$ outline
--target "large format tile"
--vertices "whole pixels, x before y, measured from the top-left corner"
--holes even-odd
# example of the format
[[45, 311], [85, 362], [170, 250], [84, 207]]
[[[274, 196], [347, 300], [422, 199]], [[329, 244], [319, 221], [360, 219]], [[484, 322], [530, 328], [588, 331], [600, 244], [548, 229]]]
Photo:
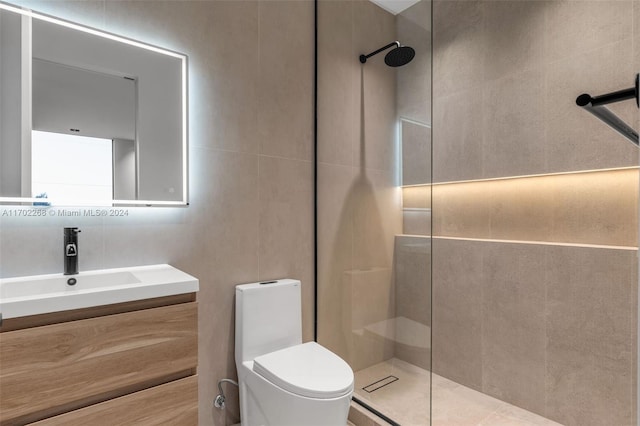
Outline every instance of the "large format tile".
[[545, 40], [547, 61], [551, 61], [568, 58], [585, 52], [604, 47], [611, 44], [631, 37], [632, 31], [632, 8], [633, 0], [606, 0], [592, 1], [555, 1], [547, 2], [546, 11], [546, 36]]
[[547, 417], [568, 425], [632, 425], [632, 387], [636, 379], [632, 375], [632, 364], [635, 359], [633, 341], [635, 326], [632, 322], [636, 303], [632, 296], [637, 280], [637, 253], [633, 250], [617, 250], [565, 247], [547, 247], [547, 366], [546, 370]]
[[[196, 209], [193, 228], [203, 248], [202, 252], [195, 252], [193, 262], [201, 271], [198, 276], [204, 280], [199, 293], [199, 312], [200, 342], [199, 347], [200, 371], [199, 396], [201, 406], [206, 406], [218, 392], [213, 378], [235, 377], [234, 348], [234, 285], [259, 280], [259, 228], [258, 157], [254, 155], [207, 151], [207, 155], [199, 155], [199, 166], [196, 172], [201, 182], [214, 182], [202, 196], [197, 198], [190, 207]], [[230, 393], [226, 413], [199, 411], [201, 423], [211, 423], [213, 413], [216, 424], [225, 424], [225, 417], [233, 420], [239, 417], [236, 399]]]
[[209, 57], [205, 53], [210, 46], [210, 40], [213, 35], [213, 28], [209, 21], [216, 13], [212, 5], [207, 2], [187, 1], [188, 2], [143, 0], [137, 1], [124, 0], [119, 2], [105, 1], [104, 5], [105, 25], [107, 29], [120, 35], [192, 55], [196, 63], [200, 63], [204, 58]]
[[258, 153], [260, 142], [258, 128], [258, 105], [255, 101], [258, 95], [258, 86], [260, 69], [258, 55], [246, 53], [259, 49], [259, 37], [258, 2], [254, 1], [231, 2], [223, 1], [211, 1], [212, 15], [209, 25], [213, 34], [203, 44], [211, 53], [206, 62], [201, 65], [202, 72], [214, 78], [203, 77], [194, 71], [190, 84], [206, 104], [206, 108], [190, 108], [192, 120], [207, 123], [205, 133], [199, 143], [204, 143], [208, 146], [227, 150]]
[[[545, 107], [544, 98], [539, 94], [544, 93], [545, 77], [542, 67], [536, 66], [525, 71], [512, 73], [487, 83], [484, 87], [482, 111], [483, 111], [483, 145], [482, 158], [483, 178], [525, 175], [539, 173], [544, 170], [546, 149], [545, 134]], [[506, 2], [494, 2], [501, 5]], [[437, 128], [434, 132], [437, 138]]]
[[326, 29], [318, 32], [318, 99], [318, 162], [351, 166], [353, 161], [355, 138], [359, 123], [356, 114], [356, 98], [360, 99], [359, 90], [360, 63], [354, 50], [352, 40], [353, 5], [351, 1], [326, 1], [318, 3], [318, 21], [321, 28]]
[[259, 259], [261, 280], [284, 278], [294, 278], [302, 281], [303, 304], [303, 335], [306, 340], [313, 339], [313, 262], [313, 205], [312, 166], [310, 162], [261, 156], [259, 161], [260, 203], [260, 220], [259, 224], [260, 246]]
[[502, 400], [538, 413], [545, 413], [545, 349], [546, 344], [545, 323], [545, 247], [539, 245], [479, 243], [480, 249], [484, 254], [482, 277], [482, 303], [483, 307], [482, 330], [482, 391]]
[[449, 96], [434, 97], [432, 139], [433, 182], [441, 182], [477, 179], [483, 176], [483, 116], [483, 91], [481, 87], [477, 87], [468, 90], [460, 91]]
[[633, 37], [636, 38], [640, 36], [640, 3], [636, 1], [633, 1], [633, 7], [632, 5], [633, 13]]
[[[485, 79], [489, 81], [527, 70], [537, 68], [544, 58], [545, 20], [545, 10], [548, 6], [548, 2], [540, 1], [483, 1], [484, 23], [482, 36], [486, 38], [484, 54]], [[529, 96], [521, 95], [530, 101]]]
[[436, 0], [433, 4], [433, 82], [433, 93], [434, 99], [471, 89], [482, 83], [484, 79], [484, 64], [487, 47], [481, 33], [484, 25], [482, 1], [461, 1]]
[[259, 3], [259, 38], [260, 42], [258, 51], [260, 72], [258, 94], [258, 116], [260, 143], [260, 152], [267, 155], [311, 161], [312, 157], [313, 121], [313, 69], [314, 65], [313, 46], [313, 1], [268, 1]]
[[482, 257], [482, 245], [474, 242], [445, 240], [433, 240], [432, 258], [433, 266], [433, 335], [432, 342], [433, 372], [475, 389], [482, 389], [483, 368], [482, 361]]

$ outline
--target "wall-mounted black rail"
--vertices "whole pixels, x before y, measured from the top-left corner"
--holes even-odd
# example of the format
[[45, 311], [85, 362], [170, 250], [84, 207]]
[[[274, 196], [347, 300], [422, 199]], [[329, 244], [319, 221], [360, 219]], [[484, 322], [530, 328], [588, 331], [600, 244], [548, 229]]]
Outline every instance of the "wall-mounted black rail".
[[639, 144], [639, 136], [637, 132], [605, 106], [608, 104], [632, 99], [636, 99], [636, 106], [640, 108], [639, 99], [639, 81], [640, 75], [637, 74], [635, 80], [635, 86], [631, 88], [593, 97], [588, 94], [583, 94], [577, 97], [576, 104], [597, 117], [622, 135], [638, 147]]

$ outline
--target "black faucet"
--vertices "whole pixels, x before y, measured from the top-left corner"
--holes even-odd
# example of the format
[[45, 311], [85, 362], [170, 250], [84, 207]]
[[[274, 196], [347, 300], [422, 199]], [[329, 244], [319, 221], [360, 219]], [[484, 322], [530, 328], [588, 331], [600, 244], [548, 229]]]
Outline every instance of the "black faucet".
[[82, 231], [75, 227], [66, 227], [64, 230], [64, 275], [71, 275], [78, 274], [78, 233]]

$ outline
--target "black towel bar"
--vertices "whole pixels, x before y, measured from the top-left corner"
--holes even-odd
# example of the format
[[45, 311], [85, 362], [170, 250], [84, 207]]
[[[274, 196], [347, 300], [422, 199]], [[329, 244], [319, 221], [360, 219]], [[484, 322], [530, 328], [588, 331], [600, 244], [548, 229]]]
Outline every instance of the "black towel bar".
[[597, 117], [622, 135], [638, 147], [639, 143], [639, 137], [637, 132], [604, 105], [631, 99], [636, 99], [636, 106], [640, 108], [639, 101], [639, 81], [640, 75], [636, 73], [635, 83], [634, 87], [594, 97], [587, 94], [583, 94], [577, 97], [576, 104]]

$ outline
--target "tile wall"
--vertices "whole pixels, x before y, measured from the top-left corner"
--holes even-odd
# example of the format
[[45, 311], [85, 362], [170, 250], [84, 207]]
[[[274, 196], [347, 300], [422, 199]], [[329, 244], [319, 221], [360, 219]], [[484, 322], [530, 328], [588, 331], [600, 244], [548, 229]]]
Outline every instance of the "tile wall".
[[168, 263], [199, 278], [199, 372], [200, 425], [230, 425], [240, 420], [235, 389], [229, 386], [226, 411], [211, 408], [218, 378], [235, 378], [234, 345], [234, 288], [235, 284], [286, 277], [297, 278], [303, 282], [303, 327], [305, 340], [313, 339], [313, 162], [313, 1], [115, 1], [15, 0], [19, 3], [49, 14], [188, 54], [189, 58], [190, 205], [185, 208], [130, 208], [128, 217], [108, 218], [0, 218], [0, 277], [60, 272], [62, 268], [62, 227], [80, 226], [80, 270], [163, 263]]
[[[423, 234], [431, 217], [415, 213], [433, 206], [433, 372], [566, 425], [635, 425], [637, 295], [638, 149], [574, 104], [576, 96], [587, 91], [594, 95], [631, 87], [638, 65], [640, 3], [636, 1], [439, 1], [434, 1], [433, 150], [433, 205], [429, 204], [429, 187], [404, 189], [404, 232]], [[637, 128], [638, 111], [630, 102], [613, 106], [615, 112]], [[458, 183], [449, 182], [496, 178], [508, 179]], [[621, 170], [589, 172], [612, 167]], [[529, 175], [554, 175], [511, 179]]]

